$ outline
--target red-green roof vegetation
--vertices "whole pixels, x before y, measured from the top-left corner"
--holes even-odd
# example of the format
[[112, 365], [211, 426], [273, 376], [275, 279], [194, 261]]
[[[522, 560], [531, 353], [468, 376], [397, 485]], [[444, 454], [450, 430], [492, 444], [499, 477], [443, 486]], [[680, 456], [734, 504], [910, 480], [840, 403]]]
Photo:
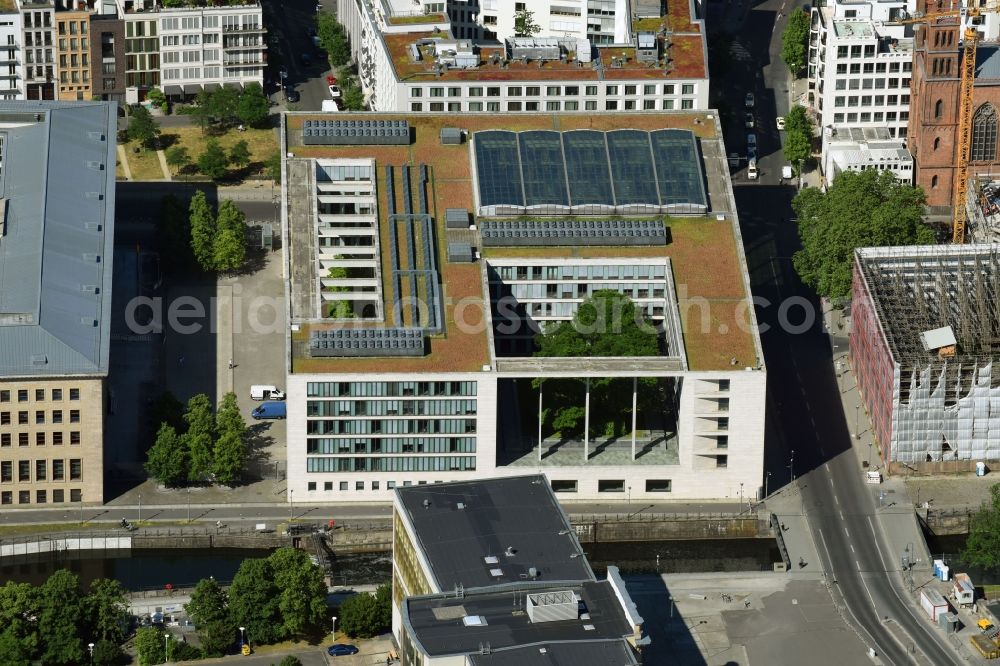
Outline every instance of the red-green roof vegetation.
[[[706, 120], [706, 114], [693, 113], [681, 114], [620, 113], [588, 115], [535, 114], [531, 115], [427, 115], [377, 114], [380, 119], [408, 119], [415, 132], [415, 142], [408, 146], [301, 146], [299, 132], [305, 119], [330, 116], [287, 115], [289, 150], [298, 156], [325, 157], [363, 157], [376, 159], [381, 226], [383, 294], [389, 296], [384, 166], [426, 163], [430, 168], [429, 199], [435, 215], [438, 261], [444, 284], [446, 334], [430, 339], [430, 355], [420, 358], [395, 358], [390, 361], [395, 371], [474, 371], [489, 362], [486, 331], [473, 327], [460, 330], [455, 321], [455, 304], [467, 298], [459, 314], [467, 324], [477, 323], [484, 305], [479, 264], [450, 264], [444, 255], [446, 233], [443, 227], [444, 208], [474, 209], [469, 143], [442, 145], [439, 139], [440, 128], [456, 126], [470, 132], [491, 129], [527, 130], [532, 129], [567, 130], [585, 128], [604, 130], [626, 127], [647, 130], [669, 127], [693, 130], [699, 137], [714, 138], [714, 123]], [[483, 250], [484, 257], [670, 257], [689, 365], [692, 370], [730, 370], [734, 357], [740, 367], [757, 365], [755, 342], [747, 324], [751, 310], [737, 253], [737, 242], [730, 221], [718, 221], [713, 217], [665, 218], [672, 242], [662, 247], [496, 248]], [[385, 367], [386, 359], [295, 359], [293, 365], [294, 372], [362, 372]], [[360, 117], [341, 114], [342, 118]]]
[[418, 14], [403, 16], [398, 16], [394, 15], [389, 17], [389, 21], [390, 25], [412, 25], [425, 24], [446, 23], [447, 19], [443, 14], [433, 13], [428, 14]]

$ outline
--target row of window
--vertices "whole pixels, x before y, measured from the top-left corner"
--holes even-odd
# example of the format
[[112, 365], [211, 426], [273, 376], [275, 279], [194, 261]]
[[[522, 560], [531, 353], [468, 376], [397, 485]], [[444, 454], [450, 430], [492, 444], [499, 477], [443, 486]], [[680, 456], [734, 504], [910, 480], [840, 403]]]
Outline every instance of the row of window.
[[61, 51], [67, 51], [67, 45], [69, 50], [74, 51], [85, 51], [89, 50], [89, 40], [86, 38], [81, 38], [79, 41], [75, 38], [68, 40], [62, 38], [58, 40], [58, 49]]
[[[618, 100], [606, 100], [604, 106], [604, 110], [614, 111], [619, 110], [632, 111], [641, 109], [649, 111], [657, 109], [656, 100], [646, 99], [639, 106], [636, 100], [626, 100], [620, 107]], [[507, 101], [504, 110], [516, 112], [538, 112], [543, 110], [540, 102]], [[548, 101], [544, 103], [544, 111], [578, 111], [581, 107], [578, 101]], [[429, 112], [463, 112], [462, 102], [432, 102], [426, 105]], [[487, 102], [484, 107], [483, 102], [467, 102], [464, 110], [470, 112], [501, 112], [501, 102]], [[660, 102], [660, 110], [673, 110], [677, 108], [673, 99], [665, 99]], [[679, 108], [683, 110], [694, 109], [695, 99], [682, 99]], [[598, 110], [598, 102], [594, 100], [585, 100], [583, 110], [594, 111]], [[422, 102], [410, 102], [410, 112], [423, 112], [425, 106]]]
[[[908, 78], [901, 79], [893, 77], [887, 78], [839, 78], [834, 81], [835, 90], [873, 90], [896, 89], [902, 88], [909, 89], [911, 80]], [[908, 103], [908, 98], [907, 101], [902, 103]]]
[[[28, 389], [18, 389], [15, 393], [10, 390], [0, 390], [0, 403], [8, 402], [12, 402], [12, 396], [16, 395], [17, 402], [29, 402], [29, 397], [33, 393]], [[62, 388], [52, 388], [49, 394], [52, 401], [62, 401], [64, 393]], [[80, 400], [80, 389], [71, 387], [68, 391], [69, 400]], [[35, 401], [44, 401], [46, 393], [45, 389], [39, 388], [33, 391]]]
[[546, 280], [613, 279], [644, 279], [663, 280], [666, 274], [666, 264], [606, 265], [592, 263], [590, 264], [547, 266], [491, 266], [492, 270], [499, 274], [500, 279], [504, 281], [523, 280]]
[[391, 438], [307, 438], [307, 454], [345, 454], [414, 453], [474, 453], [476, 449], [476, 439], [463, 437], [421, 437], [417, 438], [403, 437]]
[[[835, 65], [835, 71], [837, 75], [857, 75], [873, 73], [873, 74], [884, 73], [880, 69], [873, 67], [869, 67], [870, 63], [863, 66], [858, 63], [851, 64], [839, 63]], [[899, 63], [890, 63], [890, 65], [888, 73], [899, 73]], [[908, 73], [912, 70], [909, 62], [904, 62], [903, 73]], [[910, 79], [903, 79], [908, 81]]]
[[[366, 481], [356, 481], [353, 485], [355, 491], [364, 491], [366, 488]], [[351, 482], [343, 481], [338, 484], [339, 491], [350, 491]], [[371, 481], [368, 485], [372, 491], [378, 491], [382, 488], [380, 481]], [[323, 485], [323, 490], [328, 492], [334, 490], [334, 482], [326, 481]], [[386, 481], [386, 490], [394, 490], [397, 486], [397, 481]], [[308, 482], [307, 487], [308, 491], [317, 491], [317, 482]], [[413, 481], [403, 481], [400, 487], [409, 487], [413, 485]], [[427, 481], [420, 481], [417, 485], [427, 485]], [[441, 483], [441, 481], [437, 481], [433, 483]]]
[[307, 397], [378, 397], [435, 396], [476, 396], [477, 383], [473, 381], [404, 381], [400, 382], [307, 382]]
[[[18, 504], [31, 504], [31, 491], [27, 490], [17, 491], [16, 499]], [[10, 505], [14, 503], [14, 491], [0, 491], [0, 505]], [[52, 503], [61, 503], [65, 502], [65, 489], [52, 489]], [[45, 490], [35, 490], [35, 504], [44, 504], [48, 503], [48, 492]], [[69, 502], [82, 502], [82, 489], [69, 489]]]
[[[838, 45], [836, 58], [843, 59], [876, 58], [876, 49], [875, 45]], [[902, 60], [898, 62], [887, 62], [863, 63], [865, 71], [886, 72], [908, 72], [912, 71], [912, 61], [906, 60]]]
[[[52, 445], [58, 446], [64, 444], [64, 433], [60, 431], [48, 432], [43, 432], [39, 431], [34, 433], [35, 444], [39, 446], [45, 446], [50, 440]], [[0, 448], [12, 447], [13, 435], [10, 433], [0, 433]], [[28, 432], [17, 433], [18, 446], [24, 447], [29, 445], [31, 438]], [[77, 445], [81, 444], [81, 435], [80, 431], [69, 431], [69, 445]]]
[[[542, 95], [542, 86], [507, 86], [505, 90], [499, 86], [472, 86], [466, 89], [458, 86], [450, 87], [435, 87], [426, 88], [428, 97], [483, 97], [485, 92], [485, 97], [538, 97]], [[592, 97], [599, 95], [599, 85], [580, 85], [550, 85], [545, 87], [545, 96], [550, 97], [566, 96], [571, 97], [580, 96], [582, 88], [584, 96]], [[662, 95], [676, 95], [676, 84], [646, 84], [641, 87], [643, 96]], [[624, 93], [625, 96], [638, 96], [640, 86], [631, 84], [624, 85], [606, 84], [603, 92], [607, 96], [614, 96]], [[695, 84], [680, 84], [680, 95], [695, 95]], [[424, 88], [410, 87], [410, 98], [425, 97]]]
[[[28, 410], [22, 410], [17, 412], [17, 425], [29, 425], [30, 421], [29, 418], [30, 414]], [[43, 426], [46, 422], [46, 410], [36, 410], [34, 413], [34, 424]], [[0, 411], [0, 425], [12, 425], [12, 412], [8, 411]], [[68, 411], [68, 417], [69, 423], [79, 423], [81, 419], [80, 409], [73, 409]], [[63, 410], [51, 410], [51, 423], [55, 424], [59, 424], [63, 423]]]
[[[631, 486], [626, 486], [625, 480], [620, 479], [616, 480], [598, 480], [598, 492], [605, 493], [626, 493], [626, 487], [631, 493]], [[672, 479], [647, 479], [644, 483], [645, 492], [672, 492]], [[578, 492], [578, 480], [562, 480], [552, 479], [551, 484], [552, 490], [557, 493], [573, 493]]]
[[307, 434], [312, 435], [363, 434], [455, 434], [476, 433], [476, 419], [430, 419], [426, 420], [408, 419], [374, 419], [372, 420], [307, 420]]
[[[16, 482], [24, 482], [61, 481], [66, 479], [67, 470], [66, 461], [61, 459], [49, 460], [39, 459], [34, 461], [34, 466], [31, 460], [18, 460], [16, 467]], [[15, 481], [15, 470], [14, 461], [0, 461], [0, 483], [11, 483]], [[70, 459], [68, 467], [68, 480], [80, 480], [82, 476], [82, 464], [81, 459]], [[51, 469], [51, 476], [48, 474]]]
[[590, 297], [595, 291], [610, 290], [629, 296], [632, 300], [653, 298], [658, 299], [665, 297], [665, 291], [664, 287], [652, 288], [649, 283], [557, 283], [539, 284], [513, 284], [506, 290], [508, 295], [513, 297], [520, 301], [532, 299], [573, 299]]
[[477, 459], [473, 456], [422, 456], [424, 457], [340, 458], [307, 458], [307, 472], [314, 473], [345, 472], [420, 472], [443, 471], [475, 471]]
[[[834, 113], [834, 123], [840, 124], [845, 122], [851, 124], [858, 122], [893, 123], [900, 121], [908, 121], [909, 112], [900, 112], [897, 116], [897, 112], [867, 112], [857, 113], [854, 112], [850, 113]], [[906, 137], [906, 127], [899, 128], [893, 127], [888, 127], [890, 136], [897, 137], [897, 128], [899, 137]]]
[[[880, 95], [873, 96], [869, 95], [863, 96], [835, 96], [834, 103], [835, 108], [850, 107], [856, 107], [860, 106], [865, 107], [872, 106], [881, 107], [885, 106], [886, 99]], [[910, 101], [910, 95], [901, 95], [899, 98], [899, 105], [909, 105]], [[897, 96], [890, 96], [889, 97], [894, 98]], [[901, 113], [909, 113], [905, 111]]]
[[388, 416], [405, 415], [430, 416], [475, 415], [477, 411], [476, 400], [407, 400], [337, 401], [309, 400], [307, 404], [307, 417], [332, 416]]

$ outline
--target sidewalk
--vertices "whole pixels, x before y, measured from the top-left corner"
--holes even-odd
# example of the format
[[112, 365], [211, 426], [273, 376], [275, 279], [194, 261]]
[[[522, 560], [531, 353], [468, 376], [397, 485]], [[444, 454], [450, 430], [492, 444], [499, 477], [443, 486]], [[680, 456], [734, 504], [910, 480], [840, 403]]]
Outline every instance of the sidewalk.
[[821, 577], [824, 572], [823, 562], [819, 555], [818, 548], [812, 533], [809, 522], [803, 510], [801, 497], [798, 487], [793, 484], [781, 489], [766, 500], [765, 504], [769, 513], [775, 513], [782, 528], [780, 537], [784, 542], [791, 563], [789, 574], [796, 577], [809, 578]]

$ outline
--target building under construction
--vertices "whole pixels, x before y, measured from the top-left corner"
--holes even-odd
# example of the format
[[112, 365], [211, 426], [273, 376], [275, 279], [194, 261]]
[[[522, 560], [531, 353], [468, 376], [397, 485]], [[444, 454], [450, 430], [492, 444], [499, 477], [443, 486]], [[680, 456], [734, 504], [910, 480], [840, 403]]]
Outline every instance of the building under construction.
[[968, 240], [973, 243], [1000, 243], [1000, 175], [982, 174], [971, 177], [967, 190], [966, 199], [967, 227], [966, 232]]
[[1000, 460], [1000, 246], [994, 244], [868, 248], [855, 251], [850, 355], [859, 390], [872, 422], [873, 431], [884, 463], [901, 463], [911, 467], [923, 463], [937, 463], [937, 469], [968, 469], [975, 461]]

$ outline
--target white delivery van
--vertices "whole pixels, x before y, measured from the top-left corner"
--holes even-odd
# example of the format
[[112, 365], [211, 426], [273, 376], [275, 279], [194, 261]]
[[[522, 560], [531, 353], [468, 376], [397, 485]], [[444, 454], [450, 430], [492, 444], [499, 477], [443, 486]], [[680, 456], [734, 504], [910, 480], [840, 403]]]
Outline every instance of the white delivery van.
[[758, 172], [756, 160], [751, 160], [748, 162], [747, 173], [747, 178], [750, 180], [756, 180], [758, 177]]
[[281, 400], [285, 398], [285, 394], [275, 386], [271, 385], [252, 385], [250, 391], [250, 398], [256, 401], [269, 400]]
[[793, 177], [793, 171], [791, 165], [786, 165], [782, 167], [782, 179], [787, 180], [791, 180]]
[[324, 112], [329, 112], [333, 113], [340, 112], [341, 110], [336, 100], [331, 99], [327, 100], [323, 100], [321, 104], [321, 110]]

